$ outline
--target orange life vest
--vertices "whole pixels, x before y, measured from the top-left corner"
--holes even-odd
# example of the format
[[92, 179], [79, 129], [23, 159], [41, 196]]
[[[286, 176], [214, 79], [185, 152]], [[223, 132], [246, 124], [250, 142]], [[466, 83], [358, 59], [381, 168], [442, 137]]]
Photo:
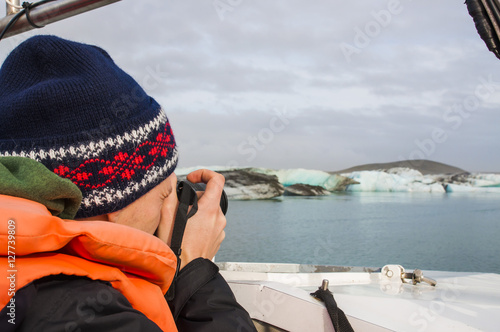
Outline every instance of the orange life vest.
[[154, 236], [130, 227], [102, 221], [81, 221], [63, 220], [50, 214], [44, 205], [28, 200], [0, 194], [0, 260], [2, 268], [0, 274], [0, 308], [6, 307], [13, 295], [11, 281], [15, 281], [15, 291], [34, 281], [45, 276], [62, 274], [88, 277], [89, 279], [107, 281], [125, 296], [135, 309], [143, 313], [164, 331], [177, 331], [174, 321], [164, 295], [167, 291], [175, 274], [176, 264], [176, 257], [166, 244]]

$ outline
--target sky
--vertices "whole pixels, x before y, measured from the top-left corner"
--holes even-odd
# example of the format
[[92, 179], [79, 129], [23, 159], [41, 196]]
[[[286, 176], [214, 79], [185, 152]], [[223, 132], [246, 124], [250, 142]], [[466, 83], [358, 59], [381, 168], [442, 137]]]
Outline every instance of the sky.
[[153, 0], [118, 2], [0, 42], [0, 62], [19, 43], [35, 34], [52, 34], [105, 48], [119, 66], [135, 78], [164, 108], [171, 123], [180, 151], [179, 167], [206, 165], [267, 167], [272, 168], [301, 168], [334, 171], [362, 164], [414, 159], [427, 159], [445, 163], [471, 171], [500, 172], [500, 62], [489, 52], [477, 33], [463, 1], [361, 0], [350, 1], [318, 0]]

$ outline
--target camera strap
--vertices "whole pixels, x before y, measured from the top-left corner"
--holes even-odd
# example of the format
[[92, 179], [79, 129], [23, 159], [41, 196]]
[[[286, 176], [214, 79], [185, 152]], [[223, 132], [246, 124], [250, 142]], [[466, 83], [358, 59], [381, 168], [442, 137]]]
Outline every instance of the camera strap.
[[[179, 203], [174, 223], [170, 247], [176, 256], [177, 258], [177, 266], [173, 281], [166, 295], [167, 300], [170, 301], [175, 298], [175, 283], [180, 269], [181, 261], [180, 255], [182, 251], [181, 246], [183, 236], [188, 219], [192, 217], [197, 212], [198, 208], [197, 202], [198, 200], [196, 191], [191, 186], [182, 180], [178, 185], [177, 192]], [[191, 205], [191, 210], [188, 209]]]

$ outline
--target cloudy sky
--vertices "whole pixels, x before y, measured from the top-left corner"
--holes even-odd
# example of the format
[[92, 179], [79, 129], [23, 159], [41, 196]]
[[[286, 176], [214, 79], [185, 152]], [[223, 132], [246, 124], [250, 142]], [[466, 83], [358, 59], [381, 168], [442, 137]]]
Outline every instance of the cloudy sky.
[[479, 38], [463, 1], [359, 0], [352, 1], [326, 0], [183, 0], [125, 0], [51, 25], [41, 30], [3, 40], [0, 44], [1, 62], [13, 47], [35, 33], [48, 33], [101, 46], [166, 109], [181, 150], [180, 166], [213, 165], [232, 165], [277, 168], [306, 168], [333, 171], [361, 164], [412, 159], [428, 159], [446, 163], [472, 171], [500, 171], [500, 63]]

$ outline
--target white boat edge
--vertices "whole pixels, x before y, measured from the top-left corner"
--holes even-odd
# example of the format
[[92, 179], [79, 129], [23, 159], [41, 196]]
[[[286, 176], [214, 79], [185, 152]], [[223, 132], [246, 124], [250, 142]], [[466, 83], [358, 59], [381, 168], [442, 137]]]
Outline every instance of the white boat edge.
[[381, 268], [370, 268], [289, 264], [255, 263], [240, 263], [227, 262], [217, 263], [223, 276], [228, 282], [238, 301], [250, 314], [260, 331], [335, 331], [323, 303], [310, 295], [322, 285], [323, 280], [329, 280], [329, 290], [333, 293], [339, 308], [343, 310], [355, 331], [498, 331], [500, 320], [500, 274], [490, 273], [432, 271], [423, 271], [424, 276], [435, 280], [438, 283], [434, 286], [426, 282], [413, 284], [411, 279], [412, 270], [406, 270], [399, 265], [387, 265]]

